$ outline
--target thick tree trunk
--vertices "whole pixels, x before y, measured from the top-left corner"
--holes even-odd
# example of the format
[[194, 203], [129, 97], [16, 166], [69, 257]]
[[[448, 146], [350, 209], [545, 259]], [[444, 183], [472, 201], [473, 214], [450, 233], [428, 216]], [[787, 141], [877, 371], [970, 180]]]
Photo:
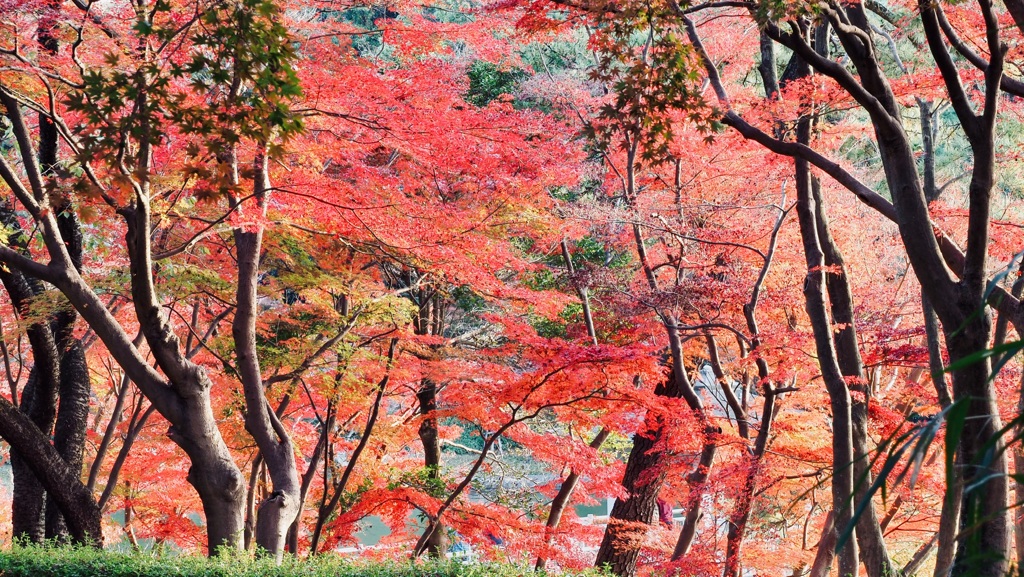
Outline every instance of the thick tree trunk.
[[[953, 375], [954, 399], [968, 404], [959, 450], [963, 486], [974, 490], [963, 490], [956, 552], [952, 575], [1001, 576], [1005, 574], [1010, 555], [1007, 504], [1008, 491], [1006, 458], [998, 435], [1001, 426], [993, 384], [990, 379], [991, 367], [987, 358], [955, 371]], [[989, 316], [984, 314], [964, 324], [962, 329], [944, 327], [950, 358], [954, 363], [986, 348], [989, 340]], [[984, 478], [982, 485], [975, 484]], [[963, 317], [970, 319], [969, 313]]]
[[100, 512], [90, 492], [81, 482], [81, 470], [70, 468], [49, 441], [30, 420], [4, 398], [0, 397], [0, 435], [17, 450], [34, 457], [22, 461], [50, 494], [63, 514], [72, 538], [75, 542], [96, 546], [102, 546], [102, 537]]
[[656, 508], [656, 500], [666, 474], [660, 466], [661, 452], [653, 449], [661, 435], [660, 424], [651, 423], [651, 428], [645, 433], [637, 433], [634, 437], [633, 446], [628, 458], [622, 484], [627, 495], [615, 501], [595, 563], [597, 567], [607, 566], [616, 576], [631, 577], [635, 575], [640, 546], [649, 529], [649, 522]]
[[[235, 547], [240, 543], [244, 494], [242, 478], [218, 429], [208, 396], [212, 385], [205, 370], [185, 358], [157, 294], [153, 273], [154, 266], [150, 240], [152, 225], [150, 215], [151, 181], [146, 177], [152, 160], [150, 142], [143, 138], [134, 157], [137, 180], [133, 181], [135, 196], [117, 211], [127, 223], [126, 247], [130, 262], [131, 294], [138, 322], [160, 371], [155, 370], [132, 343], [123, 328], [89, 284], [79, 275], [80, 247], [75, 247], [74, 226], [57, 213], [61, 206], [46, 185], [33, 145], [33, 136], [13, 95], [0, 89], [0, 99], [17, 140], [19, 154], [28, 185], [6, 159], [0, 156], [0, 176], [35, 222], [50, 260], [48, 265], [39, 264], [13, 246], [0, 246], [0, 255], [5, 266], [58, 287], [140, 389], [172, 424], [168, 436], [183, 448], [193, 462], [188, 479], [196, 487], [206, 511], [211, 553], [224, 544]], [[73, 502], [55, 493], [72, 534], [85, 535], [79, 519], [74, 518]], [[135, 103], [144, 133], [149, 104], [143, 91]], [[37, 370], [58, 369], [58, 362], [40, 362], [40, 348], [33, 344]], [[40, 376], [40, 386], [56, 386], [57, 379]], [[42, 463], [30, 463], [36, 475], [41, 475]], [[51, 478], [57, 473], [47, 470]]]
[[[238, 549], [241, 543], [244, 527], [244, 509], [245, 487], [243, 478], [221, 438], [205, 440], [191, 435], [187, 438], [172, 431], [171, 436], [189, 455], [191, 463], [187, 479], [200, 496], [206, 520], [208, 551], [210, 556], [216, 555], [221, 548]], [[203, 409], [210, 410], [207, 402], [205, 407], [196, 407], [200, 415]], [[212, 421], [213, 414], [211, 410], [208, 414]]]
[[[74, 340], [63, 354], [61, 359], [59, 391], [60, 399], [54, 431], [54, 447], [72, 471], [81, 471], [83, 467], [83, 455], [85, 446], [91, 386], [85, 354], [80, 342]], [[68, 535], [67, 528], [54, 497], [49, 495], [46, 508], [46, 537], [50, 540], [61, 540]]]
[[[649, 522], [656, 508], [656, 501], [665, 477], [662, 451], [656, 449], [663, 432], [663, 422], [649, 416], [644, 430], [634, 435], [633, 444], [627, 461], [622, 483], [627, 496], [616, 500], [611, 512], [609, 521], [595, 563], [599, 567], [607, 565], [613, 573], [622, 577], [635, 576], [640, 547], [649, 528]], [[682, 397], [681, 387], [677, 382], [677, 373], [672, 371], [665, 382], [656, 387], [655, 394], [676, 398]]]
[[45, 492], [39, 480], [35, 477], [29, 464], [12, 445], [11, 458], [13, 481], [13, 488], [11, 505], [12, 509], [12, 525], [14, 538], [34, 543], [42, 543], [45, 539]]

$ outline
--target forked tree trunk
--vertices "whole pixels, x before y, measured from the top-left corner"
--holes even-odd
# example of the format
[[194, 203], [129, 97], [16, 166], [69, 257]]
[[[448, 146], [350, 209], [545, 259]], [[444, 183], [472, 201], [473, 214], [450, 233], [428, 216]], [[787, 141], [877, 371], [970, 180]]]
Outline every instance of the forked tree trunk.
[[[262, 224], [254, 224], [247, 229], [237, 228], [234, 233], [238, 265], [237, 306], [232, 326], [238, 369], [246, 401], [245, 426], [256, 442], [272, 482], [272, 492], [258, 507], [256, 513], [255, 541], [259, 551], [273, 557], [278, 565], [282, 561], [287, 532], [299, 513], [300, 501], [300, 485], [291, 438], [266, 398], [256, 344], [256, 321], [258, 313], [257, 291], [263, 232]], [[268, 161], [264, 145], [254, 160], [254, 194], [257, 206], [256, 219], [265, 219], [269, 195]]]
[[[855, 460], [854, 472], [855, 492], [855, 502], [857, 506], [869, 499], [868, 491], [873, 481], [870, 465], [871, 457], [868, 442], [868, 391], [863, 364], [859, 349], [852, 291], [840, 249], [832, 237], [819, 180], [812, 176], [811, 189], [813, 197], [818, 237], [825, 263], [830, 269], [826, 282], [832, 320], [840, 329], [833, 331], [837, 363], [843, 376], [859, 381], [863, 387], [865, 401], [854, 401], [851, 407], [852, 437]], [[861, 558], [870, 577], [891, 577], [897, 573], [891, 561], [873, 502], [867, 505], [858, 521], [856, 534]]]
[[[854, 504], [854, 462], [853, 429], [850, 392], [838, 365], [826, 300], [825, 261], [818, 239], [815, 205], [811, 187], [811, 175], [807, 161], [796, 159], [797, 209], [802, 241], [808, 269], [804, 285], [804, 293], [808, 315], [813, 329], [816, 350], [823, 380], [829, 394], [833, 422], [832, 431], [833, 464], [832, 495], [835, 525], [840, 533], [851, 527]], [[848, 539], [838, 552], [840, 577], [857, 576], [859, 559], [856, 539]], [[798, 140], [805, 142], [809, 140], [810, 122], [805, 116], [798, 123]]]

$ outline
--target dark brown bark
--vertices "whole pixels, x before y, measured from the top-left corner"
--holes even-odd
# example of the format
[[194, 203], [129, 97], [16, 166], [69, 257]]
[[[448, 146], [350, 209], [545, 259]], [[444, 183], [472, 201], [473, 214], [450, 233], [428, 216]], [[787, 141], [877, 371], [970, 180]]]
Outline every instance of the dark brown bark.
[[[625, 577], [634, 575], [640, 549], [639, 544], [649, 529], [648, 521], [655, 511], [657, 497], [665, 476], [659, 451], [652, 451], [661, 433], [661, 423], [650, 422], [646, 431], [636, 433], [627, 462], [622, 483], [627, 496], [615, 500], [595, 564], [599, 567], [607, 565], [614, 574]], [[674, 388], [674, 376], [669, 376], [665, 389]]]
[[[54, 431], [54, 447], [72, 471], [82, 471], [91, 388], [86, 358], [81, 343], [74, 341], [62, 354], [60, 368], [59, 395], [60, 399]], [[46, 537], [50, 540], [62, 540], [69, 534], [55, 497], [49, 494], [46, 509]]]
[[923, 167], [922, 174], [925, 199], [929, 203], [938, 199], [940, 191], [936, 183], [935, 158], [935, 139], [937, 135], [937, 129], [934, 116], [936, 109], [932, 102], [921, 98], [916, 98], [920, 116], [920, 126], [922, 134], [922, 157]]
[[779, 83], [774, 45], [774, 41], [762, 32], [759, 37], [760, 57], [760, 61], [758, 65], [758, 71], [762, 81], [766, 98], [774, 98], [779, 92]]
[[[635, 576], [637, 561], [643, 537], [649, 529], [649, 524], [656, 507], [656, 501], [666, 474], [661, 451], [654, 450], [663, 432], [664, 423], [658, 418], [649, 415], [644, 430], [634, 435], [632, 448], [628, 457], [622, 483], [627, 496], [616, 500], [595, 563], [598, 567], [607, 565], [614, 574], [621, 576]], [[664, 382], [656, 387], [655, 394], [675, 398], [681, 397], [682, 393], [676, 372], [672, 371]]]
[[146, 201], [140, 200], [131, 209], [121, 209], [128, 224], [126, 242], [130, 259], [131, 285], [134, 306], [141, 330], [159, 367], [168, 378], [167, 385], [158, 375], [155, 383], [149, 365], [138, 366], [137, 353], [115, 319], [102, 318], [110, 315], [100, 302], [90, 307], [87, 299], [95, 299], [95, 294], [77, 277], [60, 279], [60, 287], [69, 297], [100, 337], [143, 392], [172, 425], [167, 435], [187, 453], [192, 463], [186, 480], [197, 490], [202, 502], [207, 523], [208, 553], [213, 556], [222, 547], [234, 549], [241, 547], [245, 490], [244, 480], [219, 431], [209, 395], [212, 384], [205, 370], [186, 358], [157, 298], [154, 284], [152, 256], [148, 233], [151, 229], [150, 208]]
[[[850, 394], [838, 364], [826, 300], [825, 263], [818, 236], [815, 204], [811, 187], [811, 178], [808, 163], [801, 159], [796, 159], [797, 211], [808, 272], [804, 284], [804, 296], [815, 339], [815, 345], [822, 377], [829, 394], [833, 423], [832, 432], [833, 466], [832, 493], [835, 525], [840, 532], [847, 530], [852, 522], [854, 490], [854, 460], [853, 429]], [[857, 539], [848, 539], [838, 552], [840, 577], [857, 575], [859, 563]], [[805, 118], [799, 121], [798, 138], [805, 143], [809, 136], [810, 122]]]
[[[39, 430], [48, 437], [52, 431], [59, 454], [68, 459], [71, 467], [80, 469], [84, 444], [84, 432], [88, 416], [89, 378], [81, 348], [73, 349], [70, 337], [76, 317], [73, 310], [56, 311], [49, 320], [33, 323], [27, 330], [34, 363], [33, 369], [19, 408], [27, 413]], [[12, 521], [15, 536], [38, 542], [44, 538], [66, 539], [68, 534], [56, 502], [52, 497], [47, 510], [44, 489], [24, 461], [28, 457], [15, 451], [12, 457], [14, 496], [12, 504]], [[39, 114], [38, 153], [33, 159], [31, 142], [25, 133], [25, 122], [15, 101], [6, 94], [1, 98], [9, 120], [17, 127], [17, 138], [30, 180], [40, 186], [52, 187], [50, 180], [57, 161], [58, 136], [54, 123], [43, 114]], [[32, 299], [45, 289], [38, 279], [17, 270], [4, 270], [0, 276], [18, 313], [25, 310]], [[81, 235], [77, 220], [73, 216], [65, 215], [58, 219], [58, 226], [67, 238], [66, 246], [76, 268], [81, 266]], [[25, 235], [11, 204], [5, 202], [0, 209], [0, 219], [12, 232], [10, 245], [24, 256], [29, 254]], [[55, 52], [58, 40], [50, 34], [55, 23], [50, 12], [39, 27], [39, 41], [45, 50]], [[59, 208], [66, 207], [70, 202], [64, 197]], [[58, 408], [58, 394], [62, 397]]]
[[32, 457], [23, 461], [53, 499], [63, 515], [72, 539], [76, 542], [94, 546], [102, 546], [102, 534], [99, 508], [88, 489], [80, 482], [80, 469], [72, 469], [29, 418], [23, 414], [5, 399], [0, 396], [0, 435], [19, 451]]
[[[426, 378], [421, 381], [416, 393], [421, 419], [418, 432], [424, 455], [424, 467], [428, 481], [433, 487], [441, 478], [441, 451], [436, 414], [438, 399], [438, 387], [436, 381]], [[418, 310], [419, 315], [414, 327], [415, 333], [420, 335], [441, 334], [441, 327], [439, 323], [440, 299], [432, 290], [423, 289], [419, 291]], [[442, 557], [447, 549], [447, 535], [441, 519], [428, 516], [426, 520], [427, 524], [421, 537], [423, 551], [433, 557]]]
[[[596, 559], [597, 567], [607, 565], [617, 576], [628, 577], [635, 575], [640, 546], [647, 529], [646, 524], [652, 516], [665, 474], [661, 461], [664, 455], [661, 450], [653, 450], [663, 432], [661, 419], [648, 415], [644, 428], [635, 435], [623, 479], [627, 497], [616, 501]], [[694, 390], [687, 376], [677, 318], [670, 311], [659, 311], [667, 335], [671, 376], [655, 388], [655, 395], [684, 399], [701, 424], [705, 438], [702, 450], [703, 469], [699, 466], [694, 472], [705, 480], [713, 463], [715, 438], [720, 431], [710, 425], [701, 399]], [[647, 287], [653, 293], [660, 291], [657, 276], [650, 261], [641, 226], [636, 222], [632, 225], [635, 249]], [[625, 168], [625, 197], [631, 208], [636, 208], [637, 192], [635, 173], [638, 147], [636, 138], [630, 137]], [[694, 517], [699, 518], [699, 501], [697, 497]], [[692, 531], [684, 525], [683, 531]]]
[[[424, 454], [424, 465], [427, 475], [428, 482], [437, 482], [440, 478], [441, 454], [436, 417], [437, 403], [437, 383], [430, 379], [423, 379], [416, 394], [422, 418], [418, 431]], [[447, 548], [445, 531], [439, 520], [428, 519], [428, 523], [425, 532], [431, 535], [425, 542], [425, 549], [430, 556], [437, 557], [442, 556]]]

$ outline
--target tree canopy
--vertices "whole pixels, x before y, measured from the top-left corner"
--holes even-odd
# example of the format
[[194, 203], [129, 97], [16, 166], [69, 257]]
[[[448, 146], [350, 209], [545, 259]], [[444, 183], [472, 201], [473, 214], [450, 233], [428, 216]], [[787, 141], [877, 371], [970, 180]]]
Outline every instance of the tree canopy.
[[[0, 0], [0, 360], [0, 432], [9, 465], [0, 522], [14, 539], [205, 553], [239, 549], [282, 560], [335, 552], [379, 559], [471, 554], [542, 571], [605, 566], [616, 575], [1003, 575], [1024, 561], [1024, 443], [1022, 122], [1024, 5], [1017, 2], [666, 0], [325, 1], [321, 0]], [[387, 526], [378, 542], [362, 547], [372, 525]]]

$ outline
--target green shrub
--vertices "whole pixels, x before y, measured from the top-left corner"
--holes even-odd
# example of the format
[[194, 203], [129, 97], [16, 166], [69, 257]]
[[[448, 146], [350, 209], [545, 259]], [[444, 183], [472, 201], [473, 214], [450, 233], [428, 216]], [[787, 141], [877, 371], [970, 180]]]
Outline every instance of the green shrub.
[[[16, 546], [0, 552], [0, 577], [519, 577], [533, 572], [522, 566], [507, 564], [467, 564], [449, 561], [420, 563], [414, 564], [406, 561], [382, 562], [367, 562], [345, 559], [332, 555], [324, 555], [310, 562], [287, 557], [281, 566], [275, 567], [272, 560], [229, 555], [211, 559], [195, 556], [156, 555], [143, 553], [120, 553], [83, 548], [27, 546]], [[589, 571], [578, 575], [600, 577], [600, 572]]]

